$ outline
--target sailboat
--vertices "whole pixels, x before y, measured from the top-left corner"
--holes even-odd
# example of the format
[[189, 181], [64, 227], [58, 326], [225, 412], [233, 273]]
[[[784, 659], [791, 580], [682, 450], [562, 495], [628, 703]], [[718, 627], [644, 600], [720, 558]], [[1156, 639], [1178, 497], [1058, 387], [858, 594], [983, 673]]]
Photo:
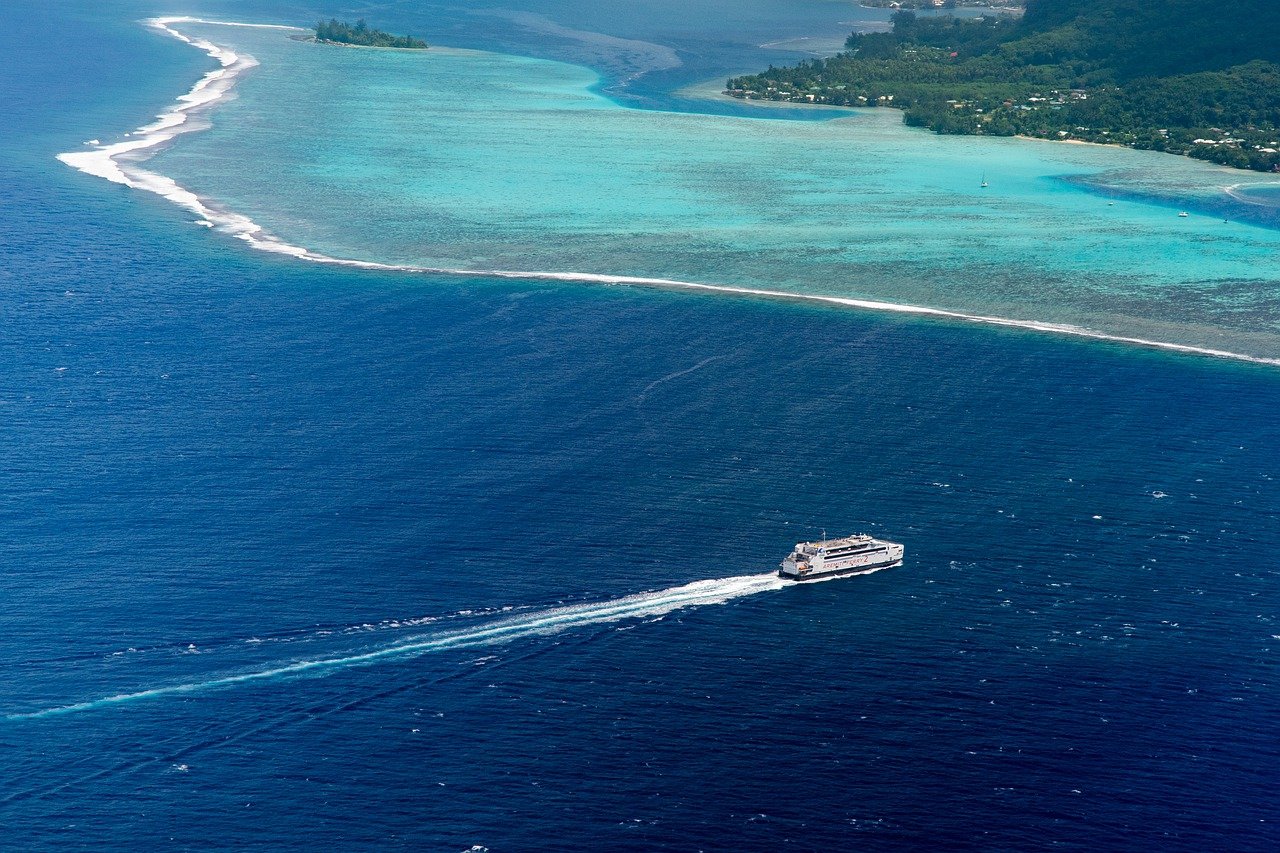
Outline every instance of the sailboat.
[[988, 183], [985, 177], [985, 172], [983, 172], [980, 185], [981, 188], [988, 188]]

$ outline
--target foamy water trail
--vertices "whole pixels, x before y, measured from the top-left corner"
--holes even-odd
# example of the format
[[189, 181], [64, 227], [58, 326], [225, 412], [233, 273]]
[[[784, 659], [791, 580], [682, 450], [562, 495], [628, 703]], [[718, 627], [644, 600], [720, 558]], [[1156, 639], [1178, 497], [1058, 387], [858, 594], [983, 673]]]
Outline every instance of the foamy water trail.
[[156, 121], [133, 132], [130, 139], [110, 145], [94, 144], [92, 150], [59, 154], [57, 159], [83, 172], [158, 195], [199, 216], [199, 223], [242, 240], [256, 249], [312, 262], [360, 269], [434, 275], [482, 277], [651, 287], [709, 292], [819, 304], [1000, 326], [1280, 367], [1280, 358], [1256, 356], [1232, 351], [1098, 331], [1077, 325], [975, 314], [962, 311], [859, 298], [793, 292], [665, 278], [565, 271], [536, 271], [453, 268], [392, 264], [330, 256], [284, 241], [244, 215], [225, 210], [176, 183], [172, 178], [143, 169], [138, 165], [182, 133], [201, 129], [189, 119], [228, 97], [237, 78], [257, 61], [203, 39], [187, 36], [171, 25], [183, 23], [300, 31], [297, 27], [211, 20], [189, 17], [167, 17], [148, 20], [146, 25], [206, 52], [222, 66], [206, 75], [169, 111], [158, 116]]
[[574, 628], [635, 618], [662, 615], [685, 608], [717, 604], [792, 585], [773, 573], [698, 581], [664, 590], [636, 594], [603, 602], [577, 604], [538, 610], [513, 617], [498, 618], [466, 629], [426, 634], [398, 643], [347, 655], [291, 662], [248, 672], [219, 675], [196, 681], [167, 685], [24, 713], [7, 714], [9, 720], [34, 719], [87, 711], [149, 699], [232, 687], [248, 683], [324, 675], [338, 670], [415, 657], [445, 650], [494, 645], [531, 637], [558, 633]]

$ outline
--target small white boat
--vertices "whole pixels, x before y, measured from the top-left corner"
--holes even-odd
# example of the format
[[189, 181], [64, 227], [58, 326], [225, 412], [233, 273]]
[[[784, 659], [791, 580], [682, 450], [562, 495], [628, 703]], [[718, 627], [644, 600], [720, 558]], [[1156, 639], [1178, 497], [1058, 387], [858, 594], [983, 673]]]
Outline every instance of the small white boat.
[[1188, 212], [1182, 211], [1184, 212], [1179, 212], [1178, 216], [1184, 218], [1189, 216]]

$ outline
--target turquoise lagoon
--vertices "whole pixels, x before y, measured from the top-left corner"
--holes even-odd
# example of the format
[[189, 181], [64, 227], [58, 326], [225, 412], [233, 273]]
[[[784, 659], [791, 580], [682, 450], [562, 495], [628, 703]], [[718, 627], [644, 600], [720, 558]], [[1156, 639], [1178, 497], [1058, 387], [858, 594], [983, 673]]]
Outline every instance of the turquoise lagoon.
[[1041, 324], [1066, 324], [1110, 335], [1220, 350], [1266, 359], [1280, 358], [1280, 230], [1222, 216], [1234, 185], [1267, 185], [1267, 178], [1180, 158], [1117, 148], [1026, 140], [942, 137], [903, 126], [897, 110], [833, 110], [825, 121], [745, 117], [633, 109], [599, 94], [600, 79], [588, 68], [542, 59], [441, 47], [424, 52], [345, 49], [302, 42], [285, 31], [182, 22], [174, 28], [255, 58], [260, 63], [238, 79], [232, 98], [213, 107], [205, 132], [186, 135], [147, 164], [222, 210], [247, 216], [281, 241], [323, 256], [435, 269], [628, 276], [905, 304]]

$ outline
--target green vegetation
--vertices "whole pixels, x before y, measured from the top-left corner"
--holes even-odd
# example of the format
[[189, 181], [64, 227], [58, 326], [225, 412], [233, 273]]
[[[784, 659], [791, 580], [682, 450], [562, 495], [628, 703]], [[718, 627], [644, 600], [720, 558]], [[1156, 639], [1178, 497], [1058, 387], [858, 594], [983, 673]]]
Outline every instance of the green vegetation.
[[890, 106], [905, 109], [905, 122], [941, 133], [1015, 135], [1111, 143], [1181, 154], [1241, 168], [1280, 172], [1280, 43], [1267, 23], [1274, 14], [1270, 0], [1029, 0], [1022, 18], [993, 16], [963, 21], [949, 16], [921, 18], [902, 10], [893, 16], [893, 32], [850, 35], [844, 54], [728, 80], [728, 93], [737, 97], [857, 106]]
[[317, 41], [349, 45], [376, 47], [386, 47], [406, 49], [427, 49], [427, 42], [408, 36], [395, 36], [379, 30], [369, 28], [363, 19], [357, 21], [355, 27], [332, 18], [328, 23], [321, 21], [315, 27]]

